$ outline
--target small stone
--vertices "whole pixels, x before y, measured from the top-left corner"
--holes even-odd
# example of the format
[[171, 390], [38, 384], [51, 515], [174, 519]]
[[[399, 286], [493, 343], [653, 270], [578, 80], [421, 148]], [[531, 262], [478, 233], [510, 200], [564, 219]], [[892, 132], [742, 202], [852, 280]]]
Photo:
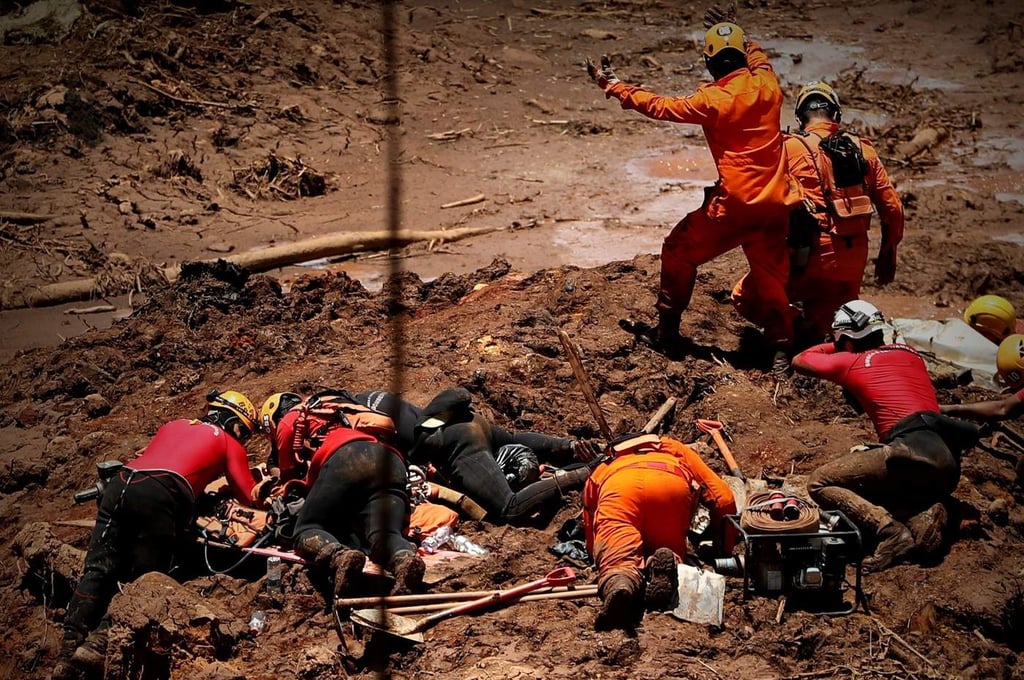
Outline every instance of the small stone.
[[118, 205], [119, 212], [123, 215], [127, 215], [132, 213], [132, 203], [129, 201], [121, 201]]
[[987, 513], [992, 522], [999, 526], [1005, 526], [1009, 520], [1009, 504], [1004, 498], [996, 498], [989, 506]]
[[57, 436], [50, 440], [45, 447], [45, 459], [57, 464], [66, 462], [78, 453], [78, 444], [74, 438], [67, 436]]
[[84, 402], [86, 414], [91, 418], [102, 416], [108, 414], [111, 409], [111, 405], [107, 399], [98, 393], [88, 394], [84, 399]]

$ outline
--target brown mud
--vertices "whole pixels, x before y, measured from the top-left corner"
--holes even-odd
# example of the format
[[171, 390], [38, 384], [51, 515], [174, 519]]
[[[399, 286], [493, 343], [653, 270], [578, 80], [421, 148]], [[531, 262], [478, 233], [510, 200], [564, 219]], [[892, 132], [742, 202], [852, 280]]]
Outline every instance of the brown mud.
[[[385, 388], [400, 365], [406, 397], [421, 404], [445, 386], [465, 385], [498, 424], [578, 437], [599, 435], [554, 333], [561, 327], [576, 341], [613, 431], [637, 429], [670, 396], [681, 400], [665, 431], [686, 442], [699, 440], [695, 418], [722, 420], [746, 474], [801, 475], [874, 435], [830, 385], [798, 377], [779, 384], [763, 371], [756, 333], [728, 306], [728, 292], [745, 267], [737, 252], [703, 268], [683, 329], [703, 349], [693, 358], [673, 362], [632, 342], [617, 320], [651, 317], [660, 239], [714, 177], [698, 130], [647, 121], [608, 103], [583, 75], [582, 57], [609, 53], [621, 78], [667, 92], [688, 92], [705, 77], [696, 45], [703, 5], [652, 0], [589, 2], [410, 2], [399, 5], [401, 120], [384, 108], [378, 3], [141, 3], [138, 14], [111, 0], [91, 3], [61, 44], [0, 45], [0, 210], [53, 214], [40, 225], [0, 222], [5, 300], [35, 285], [89, 275], [143, 289], [115, 300], [117, 321], [72, 318], [50, 310], [5, 311], [0, 382], [0, 598], [7, 622], [0, 632], [0, 678], [46, 678], [59, 644], [60, 622], [88, 531], [54, 522], [93, 517], [93, 506], [74, 506], [72, 493], [92, 483], [97, 460], [129, 457], [167, 420], [197, 413], [210, 386], [240, 389], [256, 400], [280, 390]], [[715, 630], [650, 613], [635, 634], [594, 631], [595, 601], [541, 601], [441, 623], [418, 648], [340, 648], [333, 619], [302, 569], [287, 569], [285, 597], [267, 597], [254, 579], [208, 576], [178, 582], [154, 574], [126, 587], [115, 601], [110, 677], [262, 678], [367, 675], [385, 666], [394, 677], [510, 678], [607, 677], [1024, 677], [1024, 510], [1012, 460], [978, 449], [967, 455], [959, 490], [960, 533], [935, 565], [903, 565], [865, 579], [871, 612], [830, 618], [792, 610], [776, 625], [776, 600], [744, 598], [731, 580], [723, 627]], [[799, 83], [821, 76], [837, 78], [850, 127], [874, 139], [907, 205], [908, 225], [895, 284], [879, 290], [867, 276], [864, 294], [891, 316], [955, 316], [976, 293], [1000, 293], [1024, 310], [1024, 254], [1021, 250], [1024, 144], [1019, 131], [1024, 12], [999, 2], [744, 3], [739, 21], [768, 47], [791, 100]], [[150, 279], [153, 268], [336, 231], [378, 230], [386, 226], [385, 135], [396, 125], [402, 142], [403, 224], [408, 227], [500, 226], [504, 231], [460, 243], [411, 246], [394, 254], [408, 273], [386, 280], [387, 258], [367, 256], [253, 277], [227, 266], [190, 268], [174, 286]], [[464, 532], [493, 552], [475, 566], [441, 565], [428, 574], [436, 590], [487, 589], [538, 579], [557, 563], [546, 549], [580, 500], [576, 498], [546, 527], [515, 529], [468, 522]], [[907, 160], [900, 150], [921, 127], [944, 127], [949, 138]], [[980, 389], [941, 383], [943, 401], [989, 397]], [[269, 612], [264, 634], [251, 638], [246, 623], [255, 608]], [[482, 193], [486, 201], [450, 210], [439, 206]], [[392, 356], [396, 319], [402, 319], [401, 356]], [[266, 444], [255, 442], [254, 462], [265, 459]]]

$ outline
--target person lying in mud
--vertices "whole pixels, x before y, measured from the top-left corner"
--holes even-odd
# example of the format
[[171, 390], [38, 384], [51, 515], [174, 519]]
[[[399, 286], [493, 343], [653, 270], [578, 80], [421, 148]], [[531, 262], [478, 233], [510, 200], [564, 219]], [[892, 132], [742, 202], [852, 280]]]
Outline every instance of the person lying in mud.
[[[440, 393], [424, 408], [420, 408], [386, 391], [363, 392], [354, 396], [362, 403], [392, 416], [397, 424], [395, 444], [406, 456], [410, 463], [433, 465], [449, 486], [467, 495], [487, 510], [487, 520], [497, 523], [529, 524], [537, 514], [543, 516], [559, 506], [565, 493], [582, 487], [590, 472], [588, 465], [559, 471], [549, 478], [539, 479], [528, 474], [529, 465], [522, 465], [532, 454], [541, 460], [563, 465], [572, 462], [591, 463], [601, 454], [600, 447], [591, 442], [554, 437], [531, 431], [511, 432], [497, 426], [473, 408], [471, 394], [463, 388], [451, 388]], [[518, 466], [522, 471], [510, 476], [526, 484], [514, 491], [505, 471]], [[498, 460], [507, 455], [509, 460], [504, 471]]]
[[51, 677], [55, 679], [76, 678], [84, 671], [102, 672], [105, 660], [109, 620], [105, 614], [119, 582], [129, 582], [150, 571], [168, 573], [194, 515], [196, 498], [218, 477], [225, 476], [233, 496], [245, 506], [257, 506], [270, 490], [271, 479], [258, 482], [252, 477], [244, 444], [257, 428], [257, 414], [251, 401], [239, 392], [211, 392], [207, 395], [208, 411], [200, 420], [177, 419], [162, 426], [139, 456], [128, 463], [105, 486], [87, 553], [83, 575], [72, 596], [65, 618], [62, 648]]
[[389, 569], [395, 579], [391, 594], [408, 594], [421, 590], [425, 566], [413, 543], [406, 539], [410, 511], [405, 460], [400, 452], [383, 441], [394, 430], [389, 418], [357, 405], [342, 392], [316, 394], [306, 399], [290, 393], [278, 393], [268, 398], [261, 407], [260, 423], [270, 438], [282, 486], [275, 493], [286, 494], [292, 486], [300, 486], [305, 499], [296, 519], [294, 542], [295, 552], [309, 560], [315, 568], [333, 574], [335, 596], [354, 594], [363, 589], [363, 570], [368, 555], [373, 562]]
[[866, 572], [883, 570], [908, 558], [916, 551], [922, 558], [936, 553], [944, 543], [948, 515], [944, 503], [959, 483], [961, 454], [976, 444], [979, 431], [973, 425], [942, 415], [924, 361], [914, 349], [904, 344], [884, 344], [884, 320], [877, 307], [861, 299], [842, 304], [831, 323], [834, 341], [809, 348], [793, 358], [793, 368], [798, 373], [833, 381], [840, 385], [870, 417], [881, 444], [857, 448], [841, 458], [811, 471], [807, 484], [810, 496], [825, 509], [840, 509], [868, 535], [877, 539], [876, 551], [862, 562]]
[[678, 588], [677, 562], [685, 558], [687, 535], [697, 501], [703, 501], [711, 511], [710, 526], [719, 532], [711, 537], [713, 548], [724, 554], [730, 554], [734, 538], [725, 537], [724, 515], [737, 512], [734, 495], [726, 483], [708, 467], [695, 451], [675, 439], [642, 433], [623, 436], [609, 445], [612, 458], [595, 469], [585, 486], [583, 501], [587, 549], [593, 556], [598, 569], [599, 594], [603, 603], [595, 624], [599, 628], [631, 628], [644, 609], [663, 610], [671, 607]]

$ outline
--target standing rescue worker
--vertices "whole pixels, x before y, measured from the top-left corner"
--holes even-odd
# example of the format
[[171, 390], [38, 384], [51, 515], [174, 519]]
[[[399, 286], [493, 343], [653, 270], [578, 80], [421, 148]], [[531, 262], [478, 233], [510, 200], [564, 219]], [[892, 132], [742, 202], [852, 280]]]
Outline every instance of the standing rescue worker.
[[940, 414], [936, 394], [923, 360], [913, 348], [902, 344], [884, 344], [884, 319], [876, 307], [860, 299], [843, 304], [835, 314], [832, 326], [834, 341], [809, 348], [792, 359], [796, 372], [838, 383], [870, 417], [881, 444], [852, 452], [811, 472], [807, 484], [811, 497], [825, 509], [838, 509], [878, 541], [874, 554], [863, 560], [865, 571], [880, 571], [908, 557], [914, 548], [926, 555], [940, 548], [948, 515], [943, 502], [958, 485], [962, 452], [977, 443], [977, 427]]
[[705, 17], [704, 60], [714, 82], [701, 85], [693, 95], [669, 98], [619, 81], [605, 56], [600, 69], [587, 59], [588, 72], [609, 98], [616, 98], [624, 109], [633, 109], [652, 119], [701, 125], [720, 177], [713, 187], [706, 188], [703, 206], [685, 216], [671, 231], [662, 247], [660, 289], [656, 303], [659, 319], [656, 329], [639, 322], [630, 327], [640, 341], [664, 351], [686, 349], [679, 331], [680, 320], [691, 301], [699, 266], [737, 247], [742, 247], [751, 269], [733, 290], [732, 302], [739, 313], [762, 328], [773, 351], [773, 369], [786, 370], [787, 350], [793, 339], [792, 317], [785, 288], [789, 272], [788, 250], [785, 242], [791, 208], [800, 201], [794, 185], [787, 174], [780, 123], [783, 94], [764, 50], [733, 23], [721, 20], [722, 13], [711, 9]]
[[487, 511], [487, 519], [495, 523], [526, 524], [536, 515], [558, 507], [565, 492], [582, 487], [591, 471], [586, 466], [556, 472], [554, 476], [529, 483], [514, 492], [495, 456], [504, 446], [517, 445], [527, 448], [540, 459], [562, 463], [573, 457], [582, 462], [592, 461], [599, 453], [590, 442], [554, 437], [531, 431], [511, 432], [497, 426], [473, 408], [471, 394], [463, 388], [453, 388], [440, 392], [423, 410], [389, 392], [375, 391], [355, 395], [363, 403], [391, 415], [398, 424], [396, 442], [413, 464], [431, 463], [451, 487], [466, 494]]
[[826, 336], [835, 311], [843, 302], [858, 298], [868, 257], [868, 237], [873, 205], [881, 217], [881, 239], [874, 271], [874, 279], [880, 286], [892, 282], [896, 272], [897, 248], [904, 234], [904, 213], [902, 203], [870, 141], [840, 130], [842, 115], [839, 97], [832, 87], [822, 82], [813, 82], [800, 89], [794, 110], [801, 130], [785, 137], [785, 147], [790, 173], [802, 189], [803, 205], [793, 212], [790, 235], [791, 269], [787, 295], [792, 303], [802, 303], [803, 315], [800, 334], [818, 343]]
[[392, 594], [408, 594], [421, 589], [425, 566], [412, 543], [406, 539], [410, 509], [405, 462], [399, 452], [369, 432], [350, 427], [340, 414], [326, 407], [333, 402], [315, 396], [304, 400], [292, 393], [279, 393], [268, 398], [261, 408], [260, 419], [272, 440], [283, 483], [306, 487], [305, 500], [298, 514], [294, 531], [294, 549], [317, 567], [333, 571], [335, 595], [349, 594], [359, 588], [368, 549], [370, 560], [389, 569], [395, 578]]
[[86, 556], [83, 576], [72, 596], [65, 618], [62, 650], [52, 678], [75, 678], [81, 670], [102, 671], [106, 651], [109, 622], [105, 614], [119, 582], [129, 582], [150, 571], [169, 572], [179, 543], [191, 525], [196, 499], [214, 480], [225, 475], [233, 497], [252, 508], [270, 492], [271, 479], [258, 483], [252, 477], [244, 444], [257, 428], [255, 407], [247, 397], [234, 391], [208, 393], [208, 413], [199, 420], [179, 419], [163, 425], [139, 456], [127, 464], [105, 487]]
[[602, 628], [629, 628], [636, 618], [643, 589], [648, 609], [665, 609], [671, 606], [678, 587], [676, 564], [685, 557], [687, 534], [698, 502], [703, 500], [710, 508], [714, 548], [730, 553], [732, 539], [721, 534], [724, 529], [723, 516], [737, 512], [734, 497], [726, 483], [711, 470], [694, 450], [671, 438], [645, 434], [622, 437], [610, 445], [611, 460], [596, 467], [585, 487], [583, 503], [587, 547], [598, 568], [599, 593], [603, 603], [596, 625]]

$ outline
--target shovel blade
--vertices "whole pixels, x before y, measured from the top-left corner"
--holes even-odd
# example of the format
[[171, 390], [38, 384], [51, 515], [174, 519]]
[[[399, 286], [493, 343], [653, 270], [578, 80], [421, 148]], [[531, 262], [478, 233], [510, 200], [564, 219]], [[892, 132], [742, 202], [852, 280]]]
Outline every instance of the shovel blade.
[[386, 613], [380, 608], [353, 610], [350, 615], [352, 621], [357, 624], [370, 629], [396, 636], [421, 644], [424, 640], [423, 633], [417, 630], [418, 622], [413, 619], [394, 614]]
[[678, 591], [678, 606], [670, 613], [677, 619], [694, 623], [721, 626], [723, 619], [724, 600], [726, 580], [724, 576], [683, 564], [677, 565], [679, 586]]

